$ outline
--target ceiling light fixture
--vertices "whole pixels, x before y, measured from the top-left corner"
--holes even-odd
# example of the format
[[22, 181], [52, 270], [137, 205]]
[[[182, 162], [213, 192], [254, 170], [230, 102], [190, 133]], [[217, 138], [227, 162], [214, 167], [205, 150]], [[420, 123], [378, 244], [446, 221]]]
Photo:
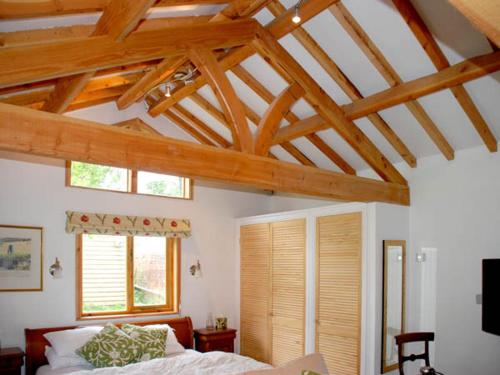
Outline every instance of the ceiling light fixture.
[[170, 98], [171, 96], [171, 92], [170, 85], [168, 84], [166, 84], [166, 90], [165, 97], [166, 97]]
[[303, 0], [300, 0], [295, 6], [295, 13], [293, 17], [292, 18], [292, 22], [296, 24], [299, 24], [302, 20], [300, 14], [300, 7], [302, 3]]

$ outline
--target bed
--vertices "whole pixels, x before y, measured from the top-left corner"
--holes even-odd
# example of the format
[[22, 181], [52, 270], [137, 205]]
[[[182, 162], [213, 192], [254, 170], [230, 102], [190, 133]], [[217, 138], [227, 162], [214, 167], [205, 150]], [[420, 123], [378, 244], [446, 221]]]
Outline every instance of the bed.
[[[188, 316], [182, 318], [137, 322], [132, 323], [138, 325], [169, 324], [174, 330], [178, 341], [185, 348], [186, 352], [170, 358], [163, 358], [137, 363], [120, 368], [107, 368], [88, 370], [77, 368], [68, 368], [63, 371], [57, 370], [50, 370], [45, 354], [45, 346], [50, 345], [43, 335], [50, 332], [72, 329], [81, 326], [73, 326], [30, 329], [25, 329], [26, 349], [26, 375], [66, 375], [70, 374], [85, 375], [89, 374], [104, 375], [124, 374], [131, 375], [147, 373], [167, 375], [171, 373], [176, 374], [219, 374], [232, 374], [243, 373], [247, 371], [272, 368], [268, 365], [236, 354], [218, 352], [200, 353], [193, 350], [193, 329], [191, 320]], [[115, 323], [118, 328], [123, 324]]]

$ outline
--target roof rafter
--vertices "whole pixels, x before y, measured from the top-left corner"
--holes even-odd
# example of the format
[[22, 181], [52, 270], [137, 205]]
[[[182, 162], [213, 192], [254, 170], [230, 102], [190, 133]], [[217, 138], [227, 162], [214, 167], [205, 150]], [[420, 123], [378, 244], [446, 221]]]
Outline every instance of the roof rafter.
[[[153, 88], [160, 83], [169, 79], [175, 72], [179, 68], [188, 63], [188, 60], [184, 57], [171, 59], [166, 58], [152, 71], [147, 74], [135, 85], [122, 96], [117, 102], [118, 108], [123, 109], [128, 107], [134, 102], [139, 100], [145, 96]], [[251, 16], [267, 4], [271, 0], [238, 0], [231, 3], [220, 12], [209, 20], [209, 22], [215, 22], [240, 18]]]
[[253, 44], [260, 52], [289, 75], [303, 88], [306, 93], [306, 98], [317, 112], [334, 128], [368, 164], [383, 180], [405, 184], [406, 180], [356, 125], [345, 118], [344, 114], [340, 107], [328, 96], [314, 80], [279, 43], [268, 31], [261, 27], [257, 32], [257, 37]]
[[[330, 11], [341, 25], [346, 31], [383, 77], [392, 87], [403, 83], [403, 81], [371, 39], [343, 4], [340, 2], [329, 7]], [[451, 161], [454, 157], [454, 150], [436, 125], [426, 112], [419, 102], [413, 100], [405, 103], [408, 109], [418, 121], [434, 143], [446, 158]]]
[[43, 156], [129, 168], [159, 173], [165, 173], [194, 178], [213, 180], [265, 189], [354, 201], [381, 201], [409, 205], [409, 189], [406, 185], [390, 183], [307, 167], [240, 152], [181, 141], [169, 138], [136, 133], [122, 129], [64, 116], [0, 103], [0, 149], [9, 151], [29, 153]]
[[[346, 94], [353, 101], [364, 98], [361, 93], [331, 58], [312, 37], [304, 28], [299, 27], [291, 33], [315, 59]], [[380, 115], [374, 113], [367, 116], [370, 121], [407, 163], [410, 167], [415, 167], [417, 163], [416, 158], [404, 143]], [[285, 7], [277, 0], [267, 6], [276, 18], [286, 11]]]
[[206, 124], [180, 104], [175, 104], [171, 109], [171, 111], [185, 118], [192, 126], [196, 128], [202, 132], [208, 137], [214, 141], [220, 146], [224, 148], [229, 148], [233, 146], [232, 144]]
[[[437, 69], [440, 70], [450, 67], [450, 63], [435, 40], [427, 26], [413, 5], [409, 0], [393, 0], [394, 4], [425, 51]], [[450, 88], [456, 99], [469, 118], [472, 124], [490, 151], [494, 152], [498, 150], [497, 141], [495, 137], [465, 88], [461, 84]]]
[[[279, 39], [324, 10], [329, 6], [340, 0], [304, 0], [301, 4], [300, 8], [301, 20], [301, 24], [296, 24], [290, 21], [295, 12], [295, 8], [291, 8], [268, 24], [266, 27], [273, 36]], [[204, 77], [201, 76], [196, 79], [194, 83], [188, 86], [185, 86], [174, 92], [170, 98], [163, 98], [150, 108], [149, 112], [152, 117], [157, 116], [164, 110], [196, 91], [207, 83]], [[239, 48], [231, 52], [220, 60], [221, 67], [225, 70], [230, 69], [255, 53], [254, 49], [249, 45]]]
[[442, 90], [455, 87], [466, 82], [500, 70], [500, 52], [495, 52], [475, 57], [441, 70], [438, 72], [410, 81], [398, 85], [367, 97], [358, 101], [343, 106], [346, 114], [349, 118], [358, 118], [363, 117], [370, 113], [381, 110]]
[[187, 133], [202, 144], [211, 146], [216, 147], [216, 144], [214, 143], [204, 135], [177, 115], [170, 110], [166, 110], [162, 115], [170, 120], [177, 126]]
[[[137, 25], [149, 8], [154, 4], [155, 0], [137, 0], [130, 4], [126, 4], [119, 0], [111, 0], [108, 4], [96, 25], [92, 36], [106, 35], [116, 41], [121, 42]], [[48, 99], [42, 107], [42, 110], [57, 113], [61, 113], [65, 111], [94, 75], [96, 71], [90, 71], [75, 76], [65, 77], [59, 79], [53, 91]]]

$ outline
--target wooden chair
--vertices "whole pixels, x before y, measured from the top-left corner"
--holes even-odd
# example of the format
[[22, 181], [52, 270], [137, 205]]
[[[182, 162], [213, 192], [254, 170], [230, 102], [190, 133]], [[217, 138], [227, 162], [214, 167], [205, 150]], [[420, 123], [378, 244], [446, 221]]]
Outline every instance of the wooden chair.
[[[429, 342], [434, 340], [435, 334], [432, 332], [417, 332], [413, 333], [407, 333], [399, 335], [395, 337], [396, 343], [398, 346], [398, 359], [399, 371], [400, 375], [404, 375], [403, 366], [404, 362], [409, 361], [414, 361], [418, 359], [424, 360], [427, 367], [431, 366], [430, 365], [429, 354]], [[404, 356], [404, 344], [414, 342], [424, 342], [425, 348], [424, 353], [416, 355], [417, 354], [412, 354], [408, 356]]]

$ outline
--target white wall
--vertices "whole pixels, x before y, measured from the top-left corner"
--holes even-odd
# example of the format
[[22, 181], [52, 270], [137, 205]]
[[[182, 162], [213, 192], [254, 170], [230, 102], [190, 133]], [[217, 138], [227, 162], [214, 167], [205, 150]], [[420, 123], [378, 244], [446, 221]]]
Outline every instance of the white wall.
[[[64, 187], [65, 173], [60, 161], [28, 157], [32, 162], [2, 159], [6, 157], [24, 159], [23, 155], [0, 154], [0, 224], [44, 226], [44, 287], [42, 292], [0, 292], [0, 327], [2, 346], [17, 345], [24, 347], [23, 328], [71, 324], [75, 322], [75, 238], [64, 231], [66, 210], [189, 218], [192, 222], [193, 236], [182, 243], [182, 314], [191, 316], [196, 327], [204, 326], [208, 312], [226, 314], [230, 322], [235, 320], [235, 309], [234, 290], [236, 284], [234, 238], [234, 218], [270, 212], [270, 195], [207, 188], [195, 185], [194, 200], [190, 201]], [[64, 269], [63, 279], [52, 279], [48, 273], [48, 267], [58, 256]], [[203, 275], [201, 279], [192, 278], [188, 273], [188, 267], [200, 258]]]
[[[181, 313], [192, 317], [195, 327], [204, 327], [208, 312], [227, 315], [230, 323], [236, 321], [236, 309], [240, 303], [235, 298], [236, 278], [234, 240], [234, 218], [285, 210], [331, 204], [321, 200], [280, 197], [249, 191], [225, 190], [219, 185], [215, 188], [201, 186], [195, 182], [194, 200], [190, 201], [64, 187], [65, 174], [62, 161], [19, 154], [0, 152], [0, 224], [44, 226], [44, 292], [0, 293], [0, 340], [4, 346], [13, 345], [24, 346], [24, 328], [71, 324], [75, 323], [75, 237], [64, 232], [65, 210], [73, 210], [138, 215], [150, 215], [187, 218], [191, 220], [194, 235], [182, 243]], [[69, 116], [110, 124], [138, 117], [165, 135], [180, 139], [192, 140], [192, 138], [161, 116], [153, 118], [148, 115], [143, 104], [136, 104], [123, 111], [117, 111], [114, 102], [68, 113]], [[58, 256], [65, 272], [62, 279], [52, 279], [48, 273], [48, 268]], [[199, 279], [192, 278], [187, 271], [198, 258], [201, 262], [203, 277]]]
[[410, 172], [406, 171], [411, 189], [410, 230], [411, 242], [410, 251], [411, 255], [410, 302], [413, 306], [410, 310], [410, 329], [418, 329], [419, 311], [418, 299], [419, 293], [418, 266], [415, 261], [415, 253], [423, 247], [437, 247], [436, 320], [436, 366], [446, 374], [461, 375], [477, 374], [486, 375], [498, 375], [500, 371], [500, 337], [481, 332], [481, 306], [476, 304], [476, 294], [481, 294], [481, 259], [489, 257], [500, 258], [500, 153], [488, 153], [484, 147], [456, 152], [456, 160], [447, 163], [440, 155], [419, 160], [419, 167]]

